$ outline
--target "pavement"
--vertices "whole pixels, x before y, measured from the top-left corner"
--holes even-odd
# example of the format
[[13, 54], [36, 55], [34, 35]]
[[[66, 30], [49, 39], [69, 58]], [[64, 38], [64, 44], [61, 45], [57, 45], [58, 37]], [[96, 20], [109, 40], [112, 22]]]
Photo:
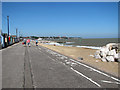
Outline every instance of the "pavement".
[[120, 82], [120, 81], [118, 78], [104, 72], [98, 70], [92, 67], [87, 65], [68, 57], [56, 52], [41, 46], [35, 46], [35, 44], [33, 43], [31, 43], [31, 47], [25, 47], [20, 43], [14, 45], [2, 50], [2, 88], [31, 88], [34, 90], [38, 88], [111, 88], [115, 89], [119, 88]]

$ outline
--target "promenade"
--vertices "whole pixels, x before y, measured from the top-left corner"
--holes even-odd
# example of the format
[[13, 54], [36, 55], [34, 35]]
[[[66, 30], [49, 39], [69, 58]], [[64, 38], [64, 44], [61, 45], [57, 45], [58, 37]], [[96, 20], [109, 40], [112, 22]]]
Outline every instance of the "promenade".
[[39, 88], [118, 88], [119, 83], [120, 85], [120, 80], [115, 77], [100, 71], [89, 66], [81, 63], [71, 58], [65, 56], [54, 51], [53, 51], [41, 46], [35, 46], [35, 44], [33, 43], [31, 43], [31, 47], [25, 47], [20, 43], [14, 45], [9, 47], [2, 50], [2, 88], [34, 88], [32, 89]]

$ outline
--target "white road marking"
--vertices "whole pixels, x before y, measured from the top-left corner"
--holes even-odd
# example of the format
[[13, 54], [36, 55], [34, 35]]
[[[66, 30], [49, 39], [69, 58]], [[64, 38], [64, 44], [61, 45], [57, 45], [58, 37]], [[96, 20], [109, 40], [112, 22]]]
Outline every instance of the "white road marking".
[[109, 83], [120, 84], [120, 83], [116, 82], [109, 81], [103, 80], [100, 81], [102, 82]]
[[49, 56], [48, 57], [54, 61], [56, 61], [54, 59]]
[[120, 80], [116, 78], [102, 72], [98, 70], [84, 64], [79, 62], [72, 59], [70, 59], [70, 60], [79, 64], [88, 68], [101, 74], [115, 80], [120, 82]]
[[[101, 87], [98, 83], [94, 81], [90, 78], [89, 78], [83, 74], [79, 72], [71, 67], [72, 70], [78, 74], [82, 76], [88, 80], [93, 83], [99, 87]], [[54, 59], [49, 56], [48, 57], [54, 61], [56, 60]], [[47, 54], [45, 54], [42, 52], [45, 56]], [[63, 63], [64, 65], [66, 64], [64, 63]]]
[[[104, 73], [100, 71], [89, 66], [79, 62], [73, 59], [69, 59], [72, 61], [76, 63], [85, 67], [89, 68], [89, 69], [101, 74], [108, 77], [112, 79], [120, 82], [120, 80], [114, 77]], [[101, 87], [98, 83], [94, 81], [90, 78], [89, 78], [83, 74], [79, 72], [71, 67], [72, 70], [82, 76], [90, 81], [95, 84], [99, 87]], [[55, 61], [55, 60], [48, 56], [50, 58], [54, 61]], [[119, 84], [118, 82], [114, 82], [114, 83], [118, 83]], [[54, 52], [54, 51], [53, 50], [53, 52]]]
[[[84, 64], [72, 59], [70, 59], [70, 60], [79, 64], [90, 69], [92, 72], [92, 70], [103, 75], [108, 77], [112, 79], [120, 82], [120, 80], [114, 77], [104, 73], [100, 71], [89, 66]], [[52, 51], [53, 53], [55, 52], [53, 51]], [[58, 54], [57, 52], [56, 54]], [[63, 56], [63, 55], [62, 54], [62, 56]], [[62, 59], [62, 58], [61, 57], [61, 59]]]
[[[101, 87], [101, 85], [100, 85], [96, 82], [94, 81], [90, 78], [79, 72], [71, 67], [70, 69], [71, 69], [78, 74], [82, 76], [88, 80], [93, 83], [99, 87]], [[49, 56], [48, 57], [54, 61], [56, 60], [54, 59]], [[42, 52], [45, 56], [47, 54], [45, 54]], [[61, 63], [64, 64], [66, 67], [65, 63]]]
[[[54, 59], [47, 55], [47, 57], [53, 60], [54, 62], [55, 60]], [[41, 51], [38, 51], [44, 54], [45, 56], [46, 54]]]
[[71, 71], [72, 70], [78, 74], [85, 78], [99, 87], [101, 87], [101, 85], [94, 81], [90, 78], [79, 72], [71, 67]]

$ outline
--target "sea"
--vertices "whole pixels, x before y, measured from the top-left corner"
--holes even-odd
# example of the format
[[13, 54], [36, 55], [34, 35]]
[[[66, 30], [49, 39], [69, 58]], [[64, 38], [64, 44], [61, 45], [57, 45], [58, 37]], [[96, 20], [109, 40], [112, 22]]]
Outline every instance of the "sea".
[[119, 37], [119, 39], [117, 38], [91, 38], [87, 39], [81, 38], [74, 38], [70, 39], [52, 39], [49, 41], [54, 41], [57, 43], [52, 43], [50, 44], [55, 44], [65, 46], [79, 47], [86, 48], [97, 49], [101, 49], [101, 47], [105, 46], [110, 43], [118, 43], [120, 39]]
[[91, 46], [100, 47], [104, 46], [109, 43], [118, 43], [118, 38], [90, 38], [88, 39], [79, 38], [75, 39], [65, 39], [59, 40], [57, 39], [51, 40], [57, 42], [61, 44], [71, 46], [69, 45], [76, 46]]
[[75, 45], [84, 46], [93, 46], [100, 47], [104, 46], [109, 43], [118, 43], [118, 38], [94, 38], [90, 39], [79, 39], [74, 41], [70, 43], [71, 42], [65, 44], [68, 45], [74, 45], [77, 46]]

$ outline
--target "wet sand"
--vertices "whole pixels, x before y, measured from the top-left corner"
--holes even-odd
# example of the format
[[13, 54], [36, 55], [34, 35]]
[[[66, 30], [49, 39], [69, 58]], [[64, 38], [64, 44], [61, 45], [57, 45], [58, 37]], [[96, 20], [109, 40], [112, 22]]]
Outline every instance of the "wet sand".
[[[84, 48], [74, 47], [60, 46], [56, 46], [43, 44], [39, 43], [39, 45], [43, 46], [55, 51], [67, 56], [68, 56], [76, 60], [80, 60], [79, 61], [89, 65], [103, 71], [118, 77], [119, 76], [120, 77], [118, 74], [118, 63], [116, 62], [103, 62], [99, 59], [96, 59], [93, 57], [89, 55], [95, 55], [93, 54], [97, 51], [96, 50]], [[82, 60], [77, 59], [80, 58], [79, 57], [84, 59]]]

